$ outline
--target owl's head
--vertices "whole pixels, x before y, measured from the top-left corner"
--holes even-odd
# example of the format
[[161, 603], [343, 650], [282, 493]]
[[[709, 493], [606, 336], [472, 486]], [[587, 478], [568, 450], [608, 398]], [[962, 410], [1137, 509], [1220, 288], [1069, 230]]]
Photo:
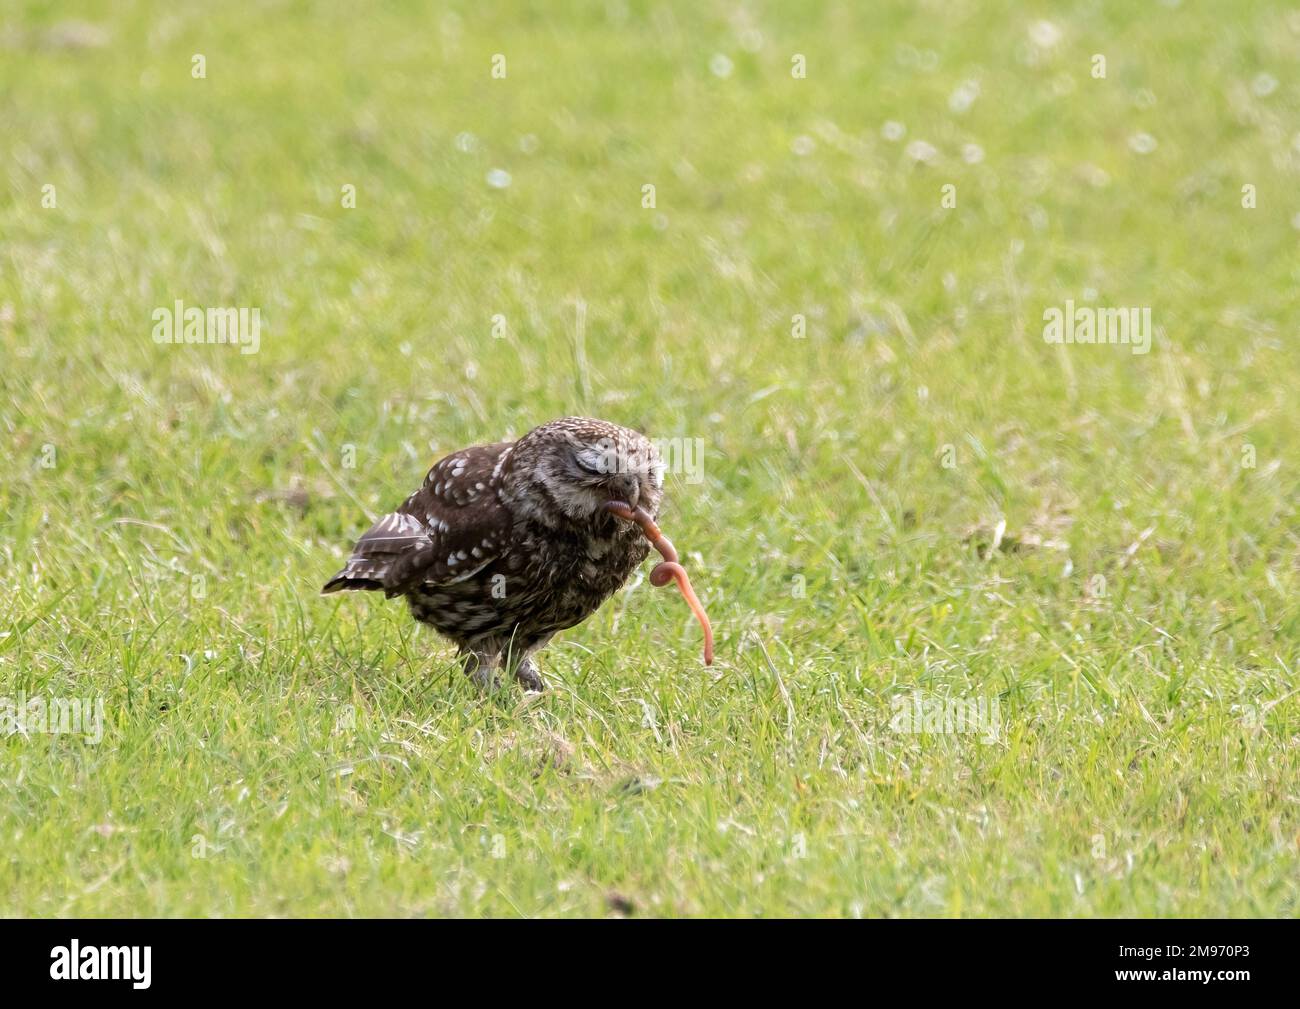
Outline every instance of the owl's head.
[[643, 507], [652, 515], [657, 515], [662, 496], [664, 465], [652, 441], [637, 432], [595, 418], [565, 417], [537, 427], [518, 441], [510, 460], [515, 493], [526, 492], [524, 481], [534, 484], [539, 507], [558, 511], [571, 521], [604, 521], [606, 504], [612, 500]]

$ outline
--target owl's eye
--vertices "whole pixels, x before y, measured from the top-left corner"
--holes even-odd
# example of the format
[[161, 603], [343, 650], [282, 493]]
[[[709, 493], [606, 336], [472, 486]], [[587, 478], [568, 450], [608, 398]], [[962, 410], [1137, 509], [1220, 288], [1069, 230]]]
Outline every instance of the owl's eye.
[[591, 475], [603, 475], [603, 470], [597, 465], [593, 465], [581, 456], [574, 455], [574, 461], [577, 467], [584, 472]]

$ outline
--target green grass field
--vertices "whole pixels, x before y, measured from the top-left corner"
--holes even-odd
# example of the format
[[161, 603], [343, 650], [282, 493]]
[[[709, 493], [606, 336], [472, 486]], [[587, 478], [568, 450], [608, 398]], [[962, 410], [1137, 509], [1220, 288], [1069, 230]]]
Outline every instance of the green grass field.
[[[381, 4], [363, 14], [349, 4], [19, 3], [0, 9], [0, 693], [10, 700], [102, 699], [102, 740], [16, 724], [0, 737], [0, 914], [28, 916], [812, 915], [823, 916], [1292, 916], [1300, 909], [1300, 557], [1296, 433], [1300, 426], [1300, 14], [1278, 3], [801, 3]], [[453, 664], [453, 652], [393, 600], [316, 595], [370, 518], [403, 500], [437, 456], [575, 412], [703, 445], [703, 482], [671, 475], [662, 524], [681, 549], [718, 631], [718, 663], [702, 667], [699, 630], [675, 593], [640, 582], [542, 653], [548, 693], [480, 695]], [[154, 342], [152, 312], [183, 304], [260, 308], [259, 349]], [[1151, 349], [1046, 342], [1044, 312], [1066, 304], [1150, 308]], [[979, 733], [945, 720], [899, 725], [914, 704], [988, 715]]]

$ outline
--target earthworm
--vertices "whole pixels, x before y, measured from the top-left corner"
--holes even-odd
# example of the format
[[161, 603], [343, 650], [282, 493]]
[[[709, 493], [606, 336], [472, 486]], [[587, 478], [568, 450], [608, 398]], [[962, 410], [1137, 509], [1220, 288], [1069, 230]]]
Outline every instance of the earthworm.
[[692, 612], [701, 625], [704, 633], [704, 663], [711, 666], [713, 659], [713, 632], [707, 615], [692, 587], [687, 574], [672, 543], [662, 532], [649, 514], [639, 506], [634, 508], [623, 501], [611, 501], [604, 506], [607, 510], [619, 518], [636, 523], [647, 538], [664, 559], [651, 570], [649, 578], [653, 586], [662, 587], [675, 580], [680, 591]]

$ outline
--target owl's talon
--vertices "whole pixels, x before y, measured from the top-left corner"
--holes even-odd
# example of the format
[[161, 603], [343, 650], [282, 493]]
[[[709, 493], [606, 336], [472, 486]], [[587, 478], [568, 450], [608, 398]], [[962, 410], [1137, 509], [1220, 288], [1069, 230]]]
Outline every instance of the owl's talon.
[[489, 692], [496, 689], [498, 684], [494, 668], [495, 664], [491, 656], [477, 652], [462, 652], [461, 657], [462, 666], [465, 672], [480, 689]]
[[515, 670], [515, 677], [526, 690], [536, 692], [545, 692], [545, 683], [530, 660], [524, 659]]

